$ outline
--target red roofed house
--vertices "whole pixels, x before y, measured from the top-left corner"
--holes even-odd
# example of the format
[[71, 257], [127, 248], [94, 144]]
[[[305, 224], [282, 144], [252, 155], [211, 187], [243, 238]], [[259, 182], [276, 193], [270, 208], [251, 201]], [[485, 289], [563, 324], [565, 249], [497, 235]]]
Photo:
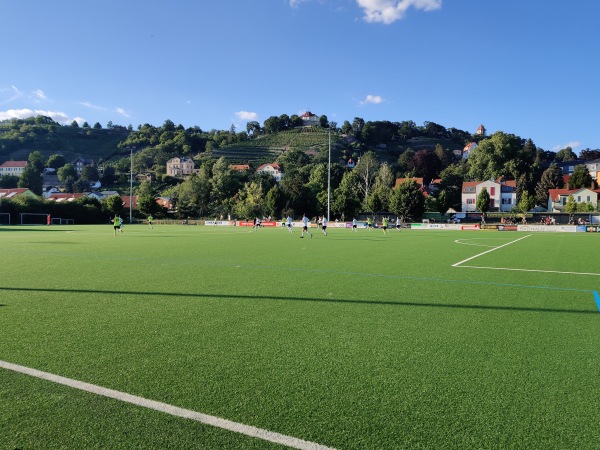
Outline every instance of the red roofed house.
[[232, 164], [231, 166], [230, 164], [230, 169], [239, 172], [244, 172], [250, 170], [250, 166], [247, 164]]
[[130, 209], [131, 199], [133, 199], [132, 208], [133, 209], [138, 209], [138, 196], [132, 196], [134, 197], [126, 196], [121, 196], [121, 197], [123, 201], [123, 205], [124, 209]]
[[490, 197], [490, 211], [508, 212], [512, 210], [516, 203], [516, 180], [511, 180], [503, 181], [499, 180], [495, 181], [494, 180], [470, 182], [463, 182], [461, 198], [462, 212], [472, 212], [477, 211], [476, 203], [479, 195], [485, 186]]
[[320, 125], [319, 117], [311, 112], [309, 111], [308, 111], [303, 114], [299, 117], [302, 119], [304, 126]]
[[0, 189], [0, 198], [13, 198], [17, 196], [22, 195], [33, 197], [37, 197], [36, 196], [32, 191], [27, 188], [12, 188], [10, 189]]
[[462, 153], [462, 157], [463, 159], [467, 159], [474, 148], [478, 146], [477, 145], [475, 142], [470, 142], [464, 147]]
[[270, 163], [268, 164], [264, 164], [260, 166], [257, 170], [257, 172], [262, 173], [267, 173], [275, 178], [276, 182], [280, 182], [284, 175], [282, 167], [277, 163]]
[[11, 175], [20, 177], [23, 171], [27, 164], [27, 161], [6, 161], [0, 165], [0, 176]]
[[67, 202], [71, 202], [82, 197], [84, 197], [88, 195], [84, 193], [54, 193], [49, 195], [47, 199], [59, 203]]
[[551, 189], [548, 191], [549, 195], [548, 202], [548, 211], [557, 213], [560, 212], [565, 212], [565, 206], [570, 195], [572, 195], [576, 203], [590, 203], [597, 206], [598, 200], [598, 194], [600, 194], [600, 190], [592, 190], [588, 188], [581, 188], [579, 189]]

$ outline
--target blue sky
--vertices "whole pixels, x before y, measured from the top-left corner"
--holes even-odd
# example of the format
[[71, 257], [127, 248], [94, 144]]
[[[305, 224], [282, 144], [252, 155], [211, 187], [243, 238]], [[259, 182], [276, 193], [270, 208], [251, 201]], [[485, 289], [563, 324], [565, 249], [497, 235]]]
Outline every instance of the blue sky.
[[355, 119], [400, 121], [412, 120], [421, 126], [426, 120], [472, 132], [482, 123], [490, 133], [501, 131], [532, 139], [538, 147], [555, 151], [570, 145], [577, 153], [584, 148], [600, 149], [600, 37], [597, 32], [600, 4], [597, 0], [367, 0], [181, 0], [169, 2], [154, 0], [107, 0], [100, 2], [30, 0], [4, 0], [2, 6], [3, 43], [0, 62], [0, 119], [45, 114], [66, 125], [73, 121], [137, 126], [146, 123], [158, 126], [168, 119], [185, 127], [198, 126], [204, 130], [236, 128], [245, 131], [247, 120], [262, 122], [271, 116], [299, 114], [309, 110], [339, 124]]

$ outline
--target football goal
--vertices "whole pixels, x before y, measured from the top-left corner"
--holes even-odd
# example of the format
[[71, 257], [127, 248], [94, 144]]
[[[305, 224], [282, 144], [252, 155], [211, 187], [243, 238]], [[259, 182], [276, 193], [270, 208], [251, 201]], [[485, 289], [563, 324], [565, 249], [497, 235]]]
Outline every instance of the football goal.
[[54, 218], [51, 218], [51, 224], [67, 225], [71, 225], [74, 224], [74, 219], [70, 219], [56, 218], [52, 217]]
[[0, 213], [0, 225], [11, 225], [11, 220], [10, 213]]
[[47, 225], [48, 214], [38, 213], [20, 213], [20, 225]]

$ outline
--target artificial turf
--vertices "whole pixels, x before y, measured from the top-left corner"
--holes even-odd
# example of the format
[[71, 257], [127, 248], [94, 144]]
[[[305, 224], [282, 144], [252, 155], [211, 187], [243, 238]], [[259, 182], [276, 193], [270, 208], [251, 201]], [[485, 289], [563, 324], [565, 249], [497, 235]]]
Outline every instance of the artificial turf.
[[[380, 230], [330, 229], [327, 238], [315, 229], [314, 238], [300, 239], [298, 230], [211, 227], [126, 225], [124, 234], [114, 237], [110, 226], [0, 227], [3, 269], [0, 284], [0, 359], [340, 449], [441, 448], [597, 448], [600, 432], [595, 424], [600, 416], [600, 313], [593, 297], [600, 278], [594, 274], [596, 235], [405, 230], [384, 236]], [[0, 448], [279, 448], [274, 444], [0, 369]], [[455, 268], [451, 265], [481, 255]]]

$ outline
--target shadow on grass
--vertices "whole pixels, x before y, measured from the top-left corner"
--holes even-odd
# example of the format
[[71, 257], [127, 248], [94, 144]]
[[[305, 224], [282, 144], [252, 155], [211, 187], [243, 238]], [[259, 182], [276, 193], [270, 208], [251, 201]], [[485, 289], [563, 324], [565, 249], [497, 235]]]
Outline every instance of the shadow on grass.
[[376, 305], [406, 307], [444, 308], [455, 309], [531, 312], [558, 313], [587, 314], [598, 314], [598, 310], [579, 310], [569, 309], [495, 305], [459, 304], [407, 301], [395, 301], [344, 299], [335, 299], [285, 296], [269, 296], [226, 294], [177, 293], [173, 292], [137, 292], [109, 290], [68, 289], [0, 287], [0, 291], [40, 292], [51, 293], [94, 294], [125, 295], [168, 297], [207, 298], [246, 300], [264, 300], [295, 301], [368, 305]]

